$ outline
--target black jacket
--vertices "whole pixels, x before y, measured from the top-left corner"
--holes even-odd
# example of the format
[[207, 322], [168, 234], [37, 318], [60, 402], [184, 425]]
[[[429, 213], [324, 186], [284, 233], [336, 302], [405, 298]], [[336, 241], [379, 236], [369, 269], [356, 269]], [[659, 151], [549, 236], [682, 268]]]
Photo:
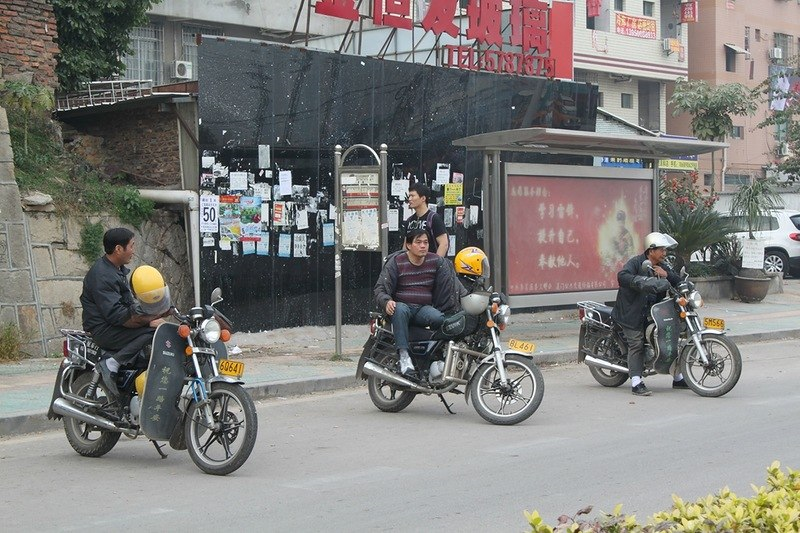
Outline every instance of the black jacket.
[[[645, 254], [641, 254], [630, 259], [618, 273], [619, 292], [612, 313], [612, 317], [616, 323], [631, 329], [643, 328], [649, 307], [664, 296], [664, 290], [658, 291], [659, 280], [641, 275], [641, 266], [647, 258]], [[672, 286], [676, 286], [681, 280], [680, 274], [675, 273], [666, 263], [659, 264], [667, 273], [667, 280]]]
[[135, 308], [135, 301], [128, 283], [127, 276], [130, 271], [124, 265], [117, 269], [105, 256], [101, 256], [94, 264], [84, 278], [83, 283], [83, 289], [80, 299], [82, 310], [83, 329], [95, 335], [101, 334], [109, 328], [115, 326], [120, 327], [133, 315]]

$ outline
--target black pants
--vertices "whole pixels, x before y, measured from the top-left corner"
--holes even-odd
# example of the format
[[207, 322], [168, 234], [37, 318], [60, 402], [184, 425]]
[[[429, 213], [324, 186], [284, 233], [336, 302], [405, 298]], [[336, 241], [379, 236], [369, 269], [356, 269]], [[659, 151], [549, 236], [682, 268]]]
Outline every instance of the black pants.
[[92, 338], [95, 343], [103, 349], [115, 352], [112, 357], [122, 365], [132, 362], [138, 352], [145, 346], [151, 342], [155, 332], [155, 328], [149, 327], [134, 328], [116, 327], [110, 327], [100, 332], [96, 333], [92, 332]]

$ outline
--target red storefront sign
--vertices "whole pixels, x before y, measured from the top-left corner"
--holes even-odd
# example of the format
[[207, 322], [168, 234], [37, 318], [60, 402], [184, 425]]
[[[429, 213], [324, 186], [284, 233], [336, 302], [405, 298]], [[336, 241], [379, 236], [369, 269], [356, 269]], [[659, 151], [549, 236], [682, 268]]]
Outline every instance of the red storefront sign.
[[690, 2], [680, 3], [681, 15], [681, 23], [685, 23], [698, 22], [699, 10], [697, 1]]
[[617, 12], [616, 14], [616, 33], [637, 38], [650, 39], [657, 39], [657, 29], [655, 19], [636, 17]]
[[602, 2], [602, 0], [587, 0], [587, 18], [597, 17], [600, 15], [600, 11]]
[[[510, 33], [509, 45], [522, 47], [522, 55], [535, 50], [542, 65], [547, 61], [552, 76], [572, 79], [572, 3], [556, 1], [551, 9], [546, 2], [538, 0], [511, 0]], [[502, 47], [502, 0], [469, 0], [466, 10], [468, 23], [466, 37], [488, 46]], [[427, 10], [420, 23], [422, 28], [439, 36], [446, 34], [456, 38], [459, 34], [459, 28], [454, 22], [459, 4], [458, 0], [430, 0]], [[376, 25], [405, 29], [412, 29], [412, 0], [373, 0], [373, 20]], [[355, 0], [317, 0], [314, 8], [316, 13], [349, 20], [359, 20]], [[521, 68], [502, 67], [501, 71], [521, 73], [539, 69], [532, 67], [534, 62], [527, 60], [520, 61]], [[460, 60], [451, 63], [458, 66]], [[449, 49], [448, 55], [454, 53]]]

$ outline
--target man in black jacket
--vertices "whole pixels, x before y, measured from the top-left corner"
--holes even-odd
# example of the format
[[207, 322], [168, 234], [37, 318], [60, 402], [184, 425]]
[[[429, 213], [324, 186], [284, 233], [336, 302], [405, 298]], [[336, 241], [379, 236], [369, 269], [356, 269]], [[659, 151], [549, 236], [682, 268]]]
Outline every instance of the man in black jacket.
[[132, 231], [122, 227], [109, 229], [104, 235], [103, 242], [105, 254], [96, 261], [84, 278], [81, 297], [83, 329], [91, 334], [94, 342], [102, 348], [116, 352], [113, 357], [105, 358], [98, 363], [97, 368], [111, 394], [118, 398], [119, 393], [116, 384], [116, 375], [119, 367], [127, 362], [152, 339], [156, 327], [164, 320], [154, 315], [141, 314], [128, 282], [129, 269], [125, 266], [131, 262], [134, 254], [134, 235]]
[[[668, 250], [677, 244], [669, 235], [653, 232], [646, 236], [644, 253], [631, 258], [618, 273], [619, 292], [611, 316], [622, 328], [628, 347], [628, 367], [632, 385], [632, 394], [639, 396], [648, 396], [652, 394], [644, 383], [642, 377], [644, 369], [644, 329], [647, 314], [651, 306], [661, 298], [670, 285], [675, 286], [681, 281], [680, 275], [674, 272], [665, 260]], [[642, 274], [642, 264], [647, 260], [651, 261], [653, 274], [658, 278], [648, 280], [648, 275]], [[684, 389], [689, 387], [679, 372], [674, 378], [673, 387]]]
[[413, 325], [435, 329], [439, 328], [443, 322], [445, 313], [456, 312], [458, 293], [453, 269], [444, 258], [428, 251], [429, 241], [425, 230], [417, 229], [408, 232], [405, 241], [407, 251], [402, 251], [388, 257], [374, 289], [377, 304], [391, 319], [392, 327], [399, 356], [401, 373], [409, 377], [416, 378], [416, 373], [408, 351], [409, 347], [409, 326]]

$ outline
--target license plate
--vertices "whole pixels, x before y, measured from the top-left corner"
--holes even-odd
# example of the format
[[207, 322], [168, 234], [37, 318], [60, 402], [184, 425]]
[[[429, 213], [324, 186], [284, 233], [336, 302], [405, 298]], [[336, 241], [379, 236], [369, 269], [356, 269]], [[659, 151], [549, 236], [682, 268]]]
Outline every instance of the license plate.
[[513, 339], [510, 339], [508, 343], [510, 349], [522, 352], [527, 354], [531, 354], [535, 348], [535, 344], [530, 342]]
[[724, 319], [713, 318], [709, 317], [704, 317], [703, 322], [705, 327], [709, 329], [713, 329], [724, 330], [725, 326], [725, 322]]
[[238, 378], [242, 376], [244, 372], [244, 363], [236, 361], [225, 359], [219, 360], [219, 373], [221, 374]]

